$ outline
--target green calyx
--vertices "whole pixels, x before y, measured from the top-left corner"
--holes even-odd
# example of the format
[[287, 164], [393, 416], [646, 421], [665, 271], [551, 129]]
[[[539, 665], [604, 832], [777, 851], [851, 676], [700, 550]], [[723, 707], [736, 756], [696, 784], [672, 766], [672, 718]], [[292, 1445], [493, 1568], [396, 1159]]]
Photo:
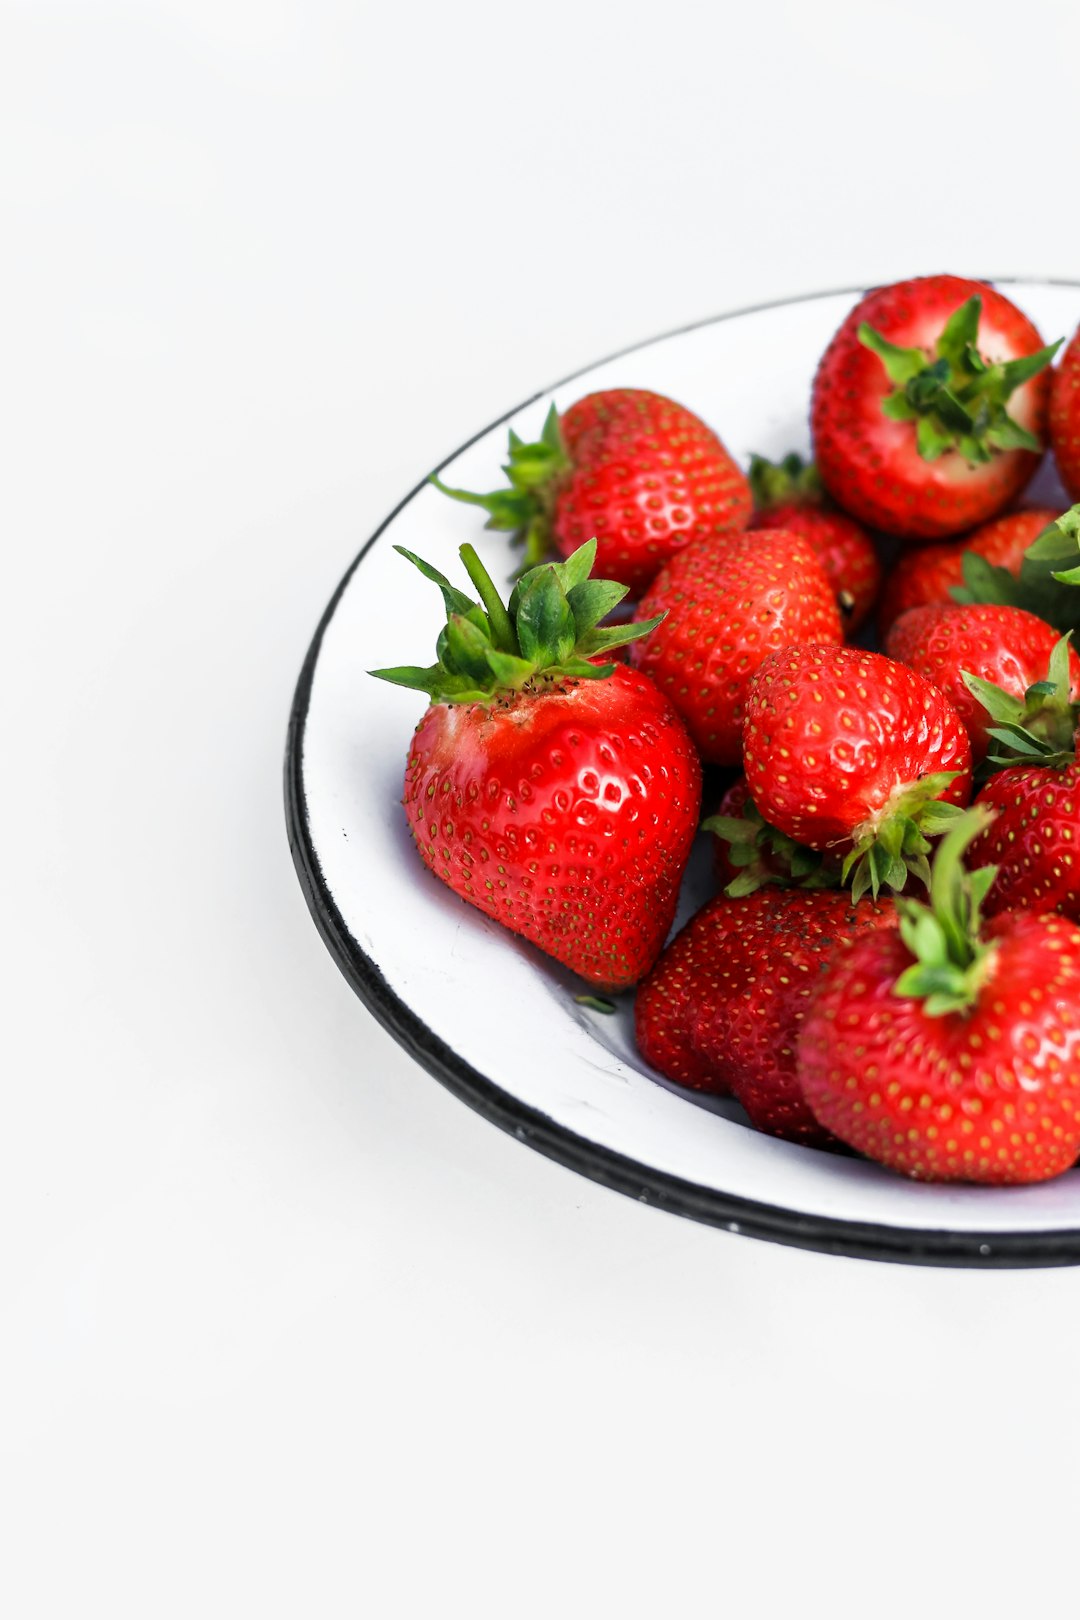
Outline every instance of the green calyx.
[[858, 339], [879, 358], [895, 389], [882, 401], [882, 411], [890, 420], [915, 423], [919, 454], [928, 462], [954, 450], [972, 465], [988, 462], [994, 453], [1015, 450], [1042, 451], [1041, 442], [1007, 413], [1006, 404], [1012, 393], [1049, 365], [1062, 340], [1030, 355], [991, 365], [981, 357], [976, 343], [983, 301], [977, 294], [955, 311], [941, 332], [933, 358], [920, 348], [898, 348], [865, 322], [858, 327]]
[[869, 889], [876, 900], [883, 886], [898, 893], [905, 887], [910, 874], [930, 888], [930, 839], [948, 831], [964, 813], [960, 807], [938, 799], [958, 773], [942, 772], [928, 775], [894, 793], [882, 813], [855, 830], [852, 847], [841, 866], [842, 881], [851, 883], [853, 902], [857, 902]]
[[756, 509], [761, 510], [789, 501], [808, 504], [821, 502], [824, 498], [824, 489], [814, 462], [805, 462], [798, 453], [790, 453], [777, 463], [756, 454], [751, 455], [748, 477]]
[[580, 994], [573, 998], [576, 1004], [592, 1011], [605, 1015], [613, 1015], [617, 1009], [615, 1002], [608, 998], [593, 994]]
[[460, 547], [460, 557], [481, 601], [477, 603], [453, 586], [439, 571], [401, 546], [394, 547], [441, 590], [448, 617], [437, 641], [437, 662], [429, 667], [404, 666], [370, 671], [379, 678], [426, 693], [434, 703], [486, 703], [544, 682], [605, 679], [613, 673], [616, 665], [591, 662], [598, 656], [648, 634], [665, 617], [663, 613], [646, 621], [603, 627], [600, 622], [626, 597], [628, 588], [615, 582], [590, 579], [597, 543], [592, 538], [564, 561], [534, 567], [519, 579], [506, 606], [471, 544]]
[[952, 599], [964, 603], [990, 603], [1019, 607], [1036, 614], [1063, 633], [1080, 630], [1080, 524], [1080, 504], [1073, 506], [1038, 535], [1025, 552], [1018, 576], [972, 551], [963, 553], [963, 584], [951, 588]]
[[525, 544], [525, 569], [539, 563], [550, 551], [552, 510], [558, 485], [571, 463], [562, 441], [558, 414], [553, 404], [549, 409], [539, 441], [525, 442], [511, 429], [509, 436], [508, 457], [503, 469], [510, 486], [487, 494], [471, 492], [445, 485], [434, 474], [429, 481], [443, 493], [459, 501], [480, 507], [488, 513], [487, 529], [513, 532], [515, 541]]
[[1061, 769], [1076, 760], [1075, 742], [1080, 703], [1072, 700], [1069, 655], [1071, 633], [1062, 637], [1052, 650], [1046, 678], [1033, 684], [1021, 699], [1007, 693], [993, 683], [962, 671], [964, 684], [995, 723], [986, 730], [993, 743], [986, 760], [992, 769], [1021, 763]]
[[715, 835], [727, 845], [727, 858], [738, 874], [725, 888], [726, 895], [733, 898], [745, 897], [765, 885], [814, 889], [840, 886], [839, 866], [824, 853], [802, 846], [764, 820], [753, 801], [747, 798], [741, 817], [714, 815], [703, 821], [701, 830]]
[[972, 1007], [984, 980], [992, 947], [980, 938], [981, 909], [998, 869], [992, 865], [968, 872], [962, 861], [967, 848], [995, 817], [985, 806], [974, 806], [962, 814], [942, 840], [936, 853], [929, 888], [929, 905], [910, 899], [896, 900], [901, 937], [916, 961], [902, 973], [893, 986], [894, 995], [923, 1000], [926, 1013], [934, 1018]]

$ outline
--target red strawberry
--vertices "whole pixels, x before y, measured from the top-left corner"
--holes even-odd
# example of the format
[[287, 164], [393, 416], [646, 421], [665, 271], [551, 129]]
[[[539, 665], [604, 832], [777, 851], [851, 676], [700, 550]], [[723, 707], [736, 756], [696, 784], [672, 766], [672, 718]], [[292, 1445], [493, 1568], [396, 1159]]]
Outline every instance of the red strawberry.
[[722, 765], [739, 763], [743, 706], [749, 680], [764, 658], [775, 649], [795, 643], [841, 641], [841, 621], [828, 580], [807, 541], [783, 531], [761, 530], [729, 539], [723, 544], [699, 541], [678, 555], [658, 576], [638, 607], [637, 618], [666, 614], [657, 632], [632, 647], [630, 660], [656, 680], [684, 720], [704, 760]]
[[1080, 702], [1076, 696], [1078, 661], [1066, 635], [1055, 644], [1049, 659], [1046, 677], [1030, 686], [1022, 698], [968, 675], [966, 685], [984, 709], [994, 763], [1006, 766], [991, 776], [975, 801], [996, 814], [996, 821], [973, 843], [970, 858], [973, 867], [997, 866], [998, 876], [984, 906], [987, 915], [1021, 907], [1041, 912], [1056, 910], [1080, 922], [1080, 770], [1075, 755]]
[[1080, 765], [1075, 760], [1061, 768], [1024, 764], [1000, 770], [987, 781], [975, 802], [999, 813], [996, 820], [971, 848], [971, 863], [976, 866], [996, 865], [998, 876], [985, 906], [989, 916], [1023, 907], [1041, 913], [1055, 911], [1080, 924]]
[[750, 527], [786, 530], [801, 535], [813, 548], [836, 595], [846, 636], [852, 637], [869, 615], [881, 586], [882, 566], [868, 534], [827, 499], [813, 463], [805, 464], [797, 454], [788, 455], [777, 465], [755, 454], [751, 460], [749, 479], [757, 508]]
[[951, 592], [963, 582], [963, 557], [968, 550], [985, 557], [989, 563], [1018, 576], [1026, 548], [1057, 518], [1052, 509], [1032, 508], [1008, 513], [958, 539], [918, 548], [902, 555], [885, 582], [877, 617], [879, 634], [884, 636], [894, 621], [910, 608], [954, 600]]
[[964, 603], [981, 602], [1017, 607], [1034, 613], [1063, 633], [1080, 632], [1080, 508], [1078, 503], [1059, 516], [1026, 548], [1018, 575], [993, 566], [983, 557], [974, 552], [966, 553], [963, 562], [963, 585], [954, 589], [953, 598]]
[[836, 954], [803, 1023], [798, 1046], [797, 1078], [819, 1122], [847, 1144], [900, 1172], [919, 1179], [1007, 1184], [1045, 1180], [1071, 1167], [1080, 1151], [1080, 929], [1063, 919], [1018, 911], [981, 925], [980, 910], [993, 870], [965, 874], [960, 856], [975, 827], [967, 818], [942, 840], [932, 874], [932, 908], [899, 899], [900, 931], [876, 930]]
[[[1023, 700], [1031, 687], [1046, 681], [1049, 662], [1059, 639], [1056, 630], [1035, 615], [1013, 607], [994, 605], [936, 605], [912, 609], [896, 621], [886, 640], [883, 652], [933, 682], [949, 699], [970, 734], [974, 764], [982, 763], [992, 743], [988, 729], [1007, 718], [1016, 724], [1022, 717], [1013, 711], [989, 712], [984, 700], [987, 683], [1014, 700]], [[1068, 672], [1066, 699], [1073, 694], [1080, 699], [1080, 657], [1065, 644]], [[1045, 708], [1041, 690], [1024, 718], [1027, 726], [1036, 725]]]
[[1080, 501], [1080, 329], [1065, 348], [1059, 367], [1054, 374], [1051, 388], [1049, 410], [1049, 428], [1050, 440], [1059, 473], [1072, 501]]
[[813, 388], [812, 419], [815, 459], [828, 492], [859, 521], [907, 538], [944, 538], [989, 519], [1009, 504], [1032, 477], [1042, 450], [1051, 377], [1046, 369], [1057, 345], [1045, 349], [1037, 329], [1009, 300], [987, 284], [939, 274], [874, 290], [861, 300], [842, 325], [821, 360]]
[[381, 677], [428, 693], [431, 701], [414, 734], [406, 770], [404, 806], [420, 857], [455, 893], [599, 987], [619, 989], [634, 983], [653, 964], [673, 920], [678, 887], [698, 822], [701, 770], [687, 733], [671, 707], [648, 679], [623, 665], [597, 663], [596, 657], [646, 631], [642, 625], [597, 626], [625, 594], [624, 586], [588, 578], [596, 547], [590, 542], [565, 562], [535, 568], [519, 581], [506, 609], [471, 546], [460, 551], [483, 606], [472, 601], [421, 560], [403, 553], [442, 589], [448, 616], [434, 667], [376, 670]]
[[526, 541], [526, 564], [538, 561], [553, 547], [566, 557], [595, 535], [598, 569], [638, 594], [673, 555], [692, 541], [729, 535], [745, 529], [753, 507], [747, 480], [714, 432], [686, 408], [654, 392], [623, 388], [587, 395], [560, 418], [552, 405], [540, 441], [526, 444], [511, 432], [506, 473], [512, 487], [483, 496], [434, 483], [445, 493], [488, 511], [488, 528], [513, 530]]
[[669, 945], [638, 991], [635, 1007], [636, 1038], [643, 1057], [665, 1076], [696, 1090], [737, 1096], [756, 1128], [787, 1139], [823, 1146], [829, 1139], [804, 1103], [795, 1073], [795, 1051], [799, 1027], [809, 998], [839, 944], [896, 921], [892, 904], [864, 901], [856, 907], [846, 892], [763, 889], [744, 899], [716, 898], [699, 911]]
[[800, 844], [845, 855], [844, 877], [854, 872], [853, 893], [857, 899], [867, 888], [903, 888], [909, 870], [927, 881], [928, 837], [943, 830], [968, 800], [971, 786], [971, 753], [967, 733], [951, 704], [931, 682], [881, 655], [849, 647], [803, 646], [777, 652], [763, 663], [750, 685], [744, 725], [744, 766], [753, 800], [764, 819]]

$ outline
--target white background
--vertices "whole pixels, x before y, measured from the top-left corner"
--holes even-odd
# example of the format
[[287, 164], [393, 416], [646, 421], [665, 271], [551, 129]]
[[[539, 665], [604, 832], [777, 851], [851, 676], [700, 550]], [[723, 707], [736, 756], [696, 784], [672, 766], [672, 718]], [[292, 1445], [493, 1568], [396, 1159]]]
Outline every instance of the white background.
[[406, 489], [472, 431], [553, 378], [651, 333], [744, 303], [925, 271], [1080, 276], [1075, 75], [1080, 29], [1073, 5], [818, 4], [384, 4], [215, 0], [61, 6], [41, 0], [0, 7], [0, 497], [4, 546], [4, 1024], [0, 1308], [0, 1607], [10, 1616], [295, 1616], [805, 1615], [819, 1598], [835, 1616], [1033, 1612], [1074, 1601], [1080, 1272], [977, 1274], [865, 1265], [740, 1240], [637, 1206], [531, 1154], [457, 1103], [393, 1046], [341, 980], [308, 918], [285, 846], [279, 772], [291, 687], [323, 604], [360, 543]]

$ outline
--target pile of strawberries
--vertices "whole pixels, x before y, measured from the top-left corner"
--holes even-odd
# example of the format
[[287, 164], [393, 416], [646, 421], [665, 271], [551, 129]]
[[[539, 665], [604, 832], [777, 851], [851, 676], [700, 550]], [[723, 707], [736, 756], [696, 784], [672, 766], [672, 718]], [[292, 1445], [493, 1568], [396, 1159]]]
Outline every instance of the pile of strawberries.
[[[641, 389], [591, 394], [548, 422], [536, 444], [511, 436], [504, 488], [487, 495], [447, 489], [526, 543], [525, 565], [506, 604], [471, 546], [460, 548], [473, 596], [421, 559], [404, 553], [442, 592], [446, 614], [433, 665], [374, 672], [428, 695], [408, 756], [403, 803], [421, 860], [459, 895], [605, 992], [636, 988], [635, 1027], [641, 1055], [661, 1074], [692, 1090], [735, 1095], [759, 1130], [824, 1149], [859, 1152], [915, 1178], [1002, 1184], [1046, 1179], [1074, 1165], [1080, 1150], [1080, 662], [1069, 641], [1080, 619], [1080, 510], [1013, 509], [1049, 444], [1070, 497], [1080, 502], [1080, 331], [1059, 363], [1024, 313], [988, 284], [935, 275], [873, 291], [850, 313], [820, 360], [810, 404], [814, 462], [753, 460], [747, 478], [713, 431], [680, 404]], [[720, 892], [668, 943], [683, 872], [701, 820], [703, 786]]]

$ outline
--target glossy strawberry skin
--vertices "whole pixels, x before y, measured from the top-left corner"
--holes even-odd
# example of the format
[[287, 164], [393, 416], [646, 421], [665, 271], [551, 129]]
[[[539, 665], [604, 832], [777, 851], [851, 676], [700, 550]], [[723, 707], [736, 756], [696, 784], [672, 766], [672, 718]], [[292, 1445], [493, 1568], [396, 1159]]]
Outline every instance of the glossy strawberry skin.
[[878, 654], [848, 647], [791, 647], [766, 659], [751, 683], [746, 705], [743, 752], [747, 782], [757, 808], [767, 821], [811, 849], [843, 848], [855, 830], [884, 813], [895, 790], [938, 772], [958, 773], [939, 798], [958, 805], [967, 804], [971, 789], [971, 751], [967, 733], [949, 701], [930, 681]]
[[803, 1023], [797, 1054], [798, 1079], [818, 1120], [844, 1142], [879, 1162], [916, 1179], [1004, 1185], [1045, 1180], [1071, 1167], [1080, 1151], [1080, 930], [1065, 920], [1022, 912], [1003, 915], [985, 928], [995, 947], [974, 1007], [931, 1018], [920, 999], [897, 996], [892, 987], [913, 959], [897, 931], [875, 931], [837, 952]]
[[1004, 515], [957, 539], [921, 547], [903, 554], [885, 582], [877, 615], [878, 633], [884, 638], [894, 621], [911, 608], [952, 601], [951, 590], [962, 583], [964, 553], [971, 549], [992, 563], [1018, 575], [1026, 549], [1058, 515], [1053, 509], [1029, 508]]
[[1049, 404], [1049, 431], [1051, 444], [1059, 473], [1072, 501], [1080, 501], [1080, 329], [1064, 350], [1059, 366], [1054, 371]]
[[1080, 763], [1058, 770], [1035, 766], [1009, 767], [993, 775], [975, 799], [999, 812], [997, 819], [972, 845], [969, 858], [972, 868], [995, 864], [999, 871], [983, 907], [986, 916], [1023, 907], [1040, 913], [1055, 911], [1080, 924]]
[[635, 618], [643, 620], [665, 611], [667, 618], [648, 637], [631, 645], [631, 663], [648, 673], [682, 716], [703, 759], [713, 764], [739, 764], [743, 708], [749, 680], [764, 658], [775, 649], [796, 643], [841, 641], [843, 632], [836, 601], [824, 572], [808, 542], [785, 531], [759, 530], [718, 543], [700, 541], [679, 554], [659, 575], [639, 605]]
[[864, 529], [832, 505], [808, 501], [789, 500], [773, 504], [755, 516], [751, 528], [781, 529], [799, 535], [811, 545], [837, 597], [845, 635], [850, 638], [860, 629], [872, 610], [882, 583], [883, 570], [874, 546]]
[[[993, 724], [986, 710], [969, 692], [961, 676], [964, 671], [997, 685], [1011, 695], [1021, 699], [1030, 686], [1046, 678], [1050, 656], [1059, 639], [1058, 632], [1043, 620], [1022, 609], [991, 604], [949, 605], [936, 604], [910, 610], [897, 620], [885, 641], [883, 653], [926, 677], [947, 696], [968, 731], [975, 765], [985, 758], [990, 742], [987, 728]], [[1080, 657], [1070, 648], [1069, 659], [1073, 698], [1080, 696]]]
[[747, 479], [712, 429], [689, 411], [665, 397], [645, 390], [617, 389], [587, 395], [562, 414], [559, 429], [572, 466], [557, 484], [551, 534], [557, 550], [565, 557], [594, 535], [598, 542], [596, 573], [626, 584], [637, 595], [674, 554], [693, 541], [726, 536], [744, 530], [751, 516], [752, 500]]
[[[906, 281], [872, 291], [862, 299], [843, 323], [822, 358], [814, 381], [811, 414], [815, 461], [824, 485], [836, 501], [862, 523], [904, 538], [941, 539], [991, 519], [1015, 499], [1034, 473], [1040, 456], [1025, 450], [996, 451], [987, 463], [972, 467], [953, 449], [930, 462], [919, 455], [913, 423], [889, 420], [880, 407], [893, 388], [878, 357], [857, 339], [859, 325], [865, 322], [898, 347], [925, 348], [929, 357], [949, 317], [975, 294], [983, 300], [978, 346], [984, 359], [993, 362], [1029, 355], [1043, 346], [1039, 332], [1014, 304], [985, 283], [940, 275]], [[1013, 393], [1009, 412], [1025, 429], [1044, 437], [1051, 375], [1045, 369]]]
[[812, 993], [839, 945], [868, 930], [896, 924], [892, 902], [851, 904], [850, 896], [839, 891], [806, 891], [769, 888], [737, 900], [718, 897], [703, 908], [672, 941], [638, 991], [635, 1009], [636, 1039], [645, 1060], [669, 1078], [694, 1090], [737, 1096], [756, 1128], [788, 1140], [821, 1146], [831, 1141], [805, 1104], [795, 1073], [795, 1053], [799, 1028]]
[[420, 855], [429, 868], [462, 898], [600, 988], [620, 989], [636, 982], [654, 962], [674, 918], [678, 887], [700, 815], [700, 766], [684, 728], [670, 706], [647, 678], [619, 664], [607, 680], [546, 683], [488, 706], [431, 704], [416, 729], [406, 769], [404, 806]]

